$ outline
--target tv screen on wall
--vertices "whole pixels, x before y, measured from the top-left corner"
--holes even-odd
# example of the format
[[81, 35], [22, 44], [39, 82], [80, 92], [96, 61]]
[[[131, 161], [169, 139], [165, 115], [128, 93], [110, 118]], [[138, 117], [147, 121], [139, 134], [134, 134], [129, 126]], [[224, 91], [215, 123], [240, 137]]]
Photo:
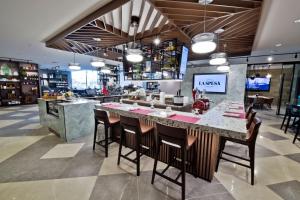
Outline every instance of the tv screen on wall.
[[246, 83], [246, 89], [249, 91], [269, 91], [270, 89], [270, 87], [271, 79], [266, 77], [257, 77], [253, 78], [247, 78]]
[[201, 93], [204, 89], [206, 93], [221, 93], [225, 94], [226, 93], [227, 83], [227, 73], [216, 73], [214, 74], [194, 74], [193, 81], [193, 88], [196, 89], [198, 89]]
[[189, 49], [187, 47], [183, 46], [182, 49], [181, 59], [180, 66], [179, 79], [183, 79], [183, 78], [186, 73], [187, 64], [188, 58]]

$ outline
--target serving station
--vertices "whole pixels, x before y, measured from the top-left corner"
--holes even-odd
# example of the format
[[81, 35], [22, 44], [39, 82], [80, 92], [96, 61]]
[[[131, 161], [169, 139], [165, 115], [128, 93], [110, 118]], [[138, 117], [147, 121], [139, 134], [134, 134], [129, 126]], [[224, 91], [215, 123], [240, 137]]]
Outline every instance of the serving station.
[[38, 100], [39, 114], [41, 126], [42, 125], [49, 128], [53, 132], [67, 142], [80, 137], [93, 134], [94, 129], [94, 123], [93, 110], [98, 101], [82, 99], [70, 100], [64, 100], [44, 99], [40, 98]]
[[[115, 103], [97, 104], [95, 108], [104, 110], [109, 112], [111, 116], [119, 116], [121, 115], [131, 117], [138, 117], [144, 124], [155, 126], [156, 123], [161, 123], [169, 126], [185, 128], [188, 130], [188, 134], [197, 136], [196, 147], [197, 156], [192, 158], [197, 160], [197, 176], [206, 180], [211, 181], [214, 173], [218, 150], [219, 136], [224, 136], [232, 138], [242, 139], [246, 139], [246, 120], [244, 116], [244, 108], [243, 104], [235, 102], [223, 102], [201, 115], [194, 113], [177, 111], [173, 111], [169, 109], [162, 109], [156, 108], [152, 109], [148, 107], [142, 106], [136, 104], [130, 105], [122, 103]], [[168, 149], [164, 144], [161, 148], [159, 160], [166, 163], [168, 159]], [[126, 136], [127, 145], [134, 147], [135, 138], [131, 134]], [[146, 146], [151, 146], [153, 143], [154, 137], [150, 134], [144, 140]], [[152, 157], [155, 155], [152, 148], [146, 155]], [[191, 158], [192, 154], [188, 154], [186, 158]], [[187, 166], [187, 171], [191, 172], [191, 168]], [[174, 166], [179, 165], [175, 163]]]

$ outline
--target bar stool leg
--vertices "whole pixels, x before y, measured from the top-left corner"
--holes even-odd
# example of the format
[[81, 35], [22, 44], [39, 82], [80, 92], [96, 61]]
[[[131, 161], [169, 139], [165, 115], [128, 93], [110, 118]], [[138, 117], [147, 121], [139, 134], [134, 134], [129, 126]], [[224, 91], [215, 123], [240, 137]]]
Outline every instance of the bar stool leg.
[[105, 126], [105, 157], [108, 157], [108, 128], [109, 127]]
[[287, 114], [285, 114], [280, 128], [281, 130], [283, 128], [285, 120], [286, 120]]
[[223, 151], [225, 147], [226, 140], [225, 140], [221, 137], [220, 136], [219, 147], [216, 166], [215, 172], [219, 171], [218, 170], [219, 164], [221, 157]]
[[120, 160], [121, 156], [122, 148], [124, 136], [124, 130], [121, 130], [120, 136], [119, 147], [118, 160], [117, 164], [119, 165], [120, 164]]
[[293, 141], [293, 145], [295, 143], [296, 139], [297, 139], [300, 132], [300, 121], [299, 121], [297, 129], [297, 133], [296, 131]]
[[254, 185], [254, 173], [255, 157], [255, 146], [251, 146], [253, 145], [249, 146], [248, 145], [249, 149], [250, 164], [251, 172], [251, 185]]
[[182, 176], [181, 174], [182, 180], [182, 200], [186, 199], [185, 198], [185, 181], [186, 165], [186, 151], [183, 149], [181, 149], [182, 159]]
[[137, 138], [136, 143], [136, 152], [137, 166], [137, 176], [140, 176], [140, 140], [141, 139]]
[[97, 134], [98, 123], [97, 123], [95, 119], [94, 135], [93, 144], [93, 150], [95, 150], [95, 146]]
[[192, 165], [193, 169], [194, 177], [197, 178], [197, 151], [195, 143], [193, 146], [193, 165], [192, 163], [193, 167]]
[[155, 183], [154, 182], [156, 172], [158, 159], [160, 152], [160, 146], [161, 145], [157, 144], [155, 150], [154, 148], [155, 153], [154, 151], [155, 155], [155, 158], [153, 170], [151, 184]]
[[291, 115], [289, 115], [288, 118], [287, 122], [284, 133], [286, 133], [289, 126], [290, 121], [291, 119]]

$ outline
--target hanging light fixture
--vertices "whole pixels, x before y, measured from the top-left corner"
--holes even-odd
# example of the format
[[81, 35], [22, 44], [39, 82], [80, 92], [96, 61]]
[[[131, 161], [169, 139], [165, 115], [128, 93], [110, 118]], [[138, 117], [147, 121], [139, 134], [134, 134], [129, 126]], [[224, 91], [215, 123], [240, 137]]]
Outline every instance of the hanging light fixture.
[[220, 71], [229, 71], [230, 69], [230, 67], [228, 63], [226, 61], [226, 63], [217, 67], [217, 70]]
[[70, 70], [80, 70], [81, 69], [80, 64], [81, 63], [76, 63], [75, 60], [75, 53], [74, 51], [73, 55], [74, 53], [73, 62], [69, 63], [69, 65], [68, 65]]
[[104, 67], [105, 65], [105, 63], [103, 59], [99, 58], [99, 51], [102, 49], [98, 46], [100, 46], [99, 43], [101, 40], [94, 40], [97, 41], [97, 49], [96, 58], [93, 58], [90, 63], [93, 67], [99, 68], [100, 67]]
[[[225, 52], [226, 44], [224, 44], [224, 52], [220, 52], [212, 54], [210, 57], [210, 59], [209, 64], [212, 65], [224, 65], [227, 61], [227, 54]], [[218, 49], [219, 47], [219, 41], [220, 35], [218, 35], [218, 41], [217, 39], [218, 43], [217, 41], [218, 45]]]
[[201, 0], [198, 2], [202, 4], [205, 6], [204, 17], [204, 32], [196, 35], [192, 38], [192, 45], [191, 47], [193, 52], [196, 53], [202, 54], [207, 53], [209, 53], [215, 50], [217, 46], [216, 41], [216, 35], [213, 33], [206, 32], [206, 10], [207, 4], [208, 4], [212, 2], [212, 0]]
[[161, 41], [159, 37], [157, 36], [153, 41], [153, 42], [157, 47], [159, 45]]
[[266, 78], [270, 78], [269, 79], [272, 77], [272, 73], [271, 75], [270, 70], [271, 64], [269, 64], [268, 67], [268, 72], [266, 76]]
[[111, 73], [111, 70], [108, 68], [102, 68], [101, 71], [102, 73], [107, 74]]
[[210, 58], [209, 64], [212, 65], [222, 65], [226, 63], [227, 61], [227, 57], [226, 53], [222, 52], [218, 52], [220, 53], [215, 53], [210, 56], [211, 60]]
[[143, 52], [138, 47], [137, 49], [137, 44], [135, 43], [136, 29], [138, 28], [139, 22], [139, 18], [135, 16], [132, 16], [131, 21], [131, 25], [134, 29], [134, 38], [133, 42], [131, 46], [131, 48], [127, 48], [127, 53], [126, 58], [129, 62], [138, 63], [142, 61], [143, 59]]
[[91, 62], [91, 65], [94, 67], [104, 67], [105, 65], [105, 63], [103, 59], [97, 58], [93, 58]]

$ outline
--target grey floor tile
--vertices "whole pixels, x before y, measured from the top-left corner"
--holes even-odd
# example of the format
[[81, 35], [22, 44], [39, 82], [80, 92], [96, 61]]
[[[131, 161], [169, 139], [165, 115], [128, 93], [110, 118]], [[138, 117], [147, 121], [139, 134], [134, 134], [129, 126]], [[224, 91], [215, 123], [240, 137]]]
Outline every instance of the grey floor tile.
[[271, 185], [267, 186], [274, 192], [278, 195], [285, 200], [299, 200], [300, 198], [300, 182], [295, 180], [294, 181], [284, 182], [276, 184]]
[[283, 140], [288, 140], [288, 138], [284, 137], [281, 136], [270, 132], [260, 132], [260, 135], [274, 141]]
[[300, 153], [295, 153], [297, 154], [293, 154], [285, 155], [285, 156], [299, 163], [300, 163]]

